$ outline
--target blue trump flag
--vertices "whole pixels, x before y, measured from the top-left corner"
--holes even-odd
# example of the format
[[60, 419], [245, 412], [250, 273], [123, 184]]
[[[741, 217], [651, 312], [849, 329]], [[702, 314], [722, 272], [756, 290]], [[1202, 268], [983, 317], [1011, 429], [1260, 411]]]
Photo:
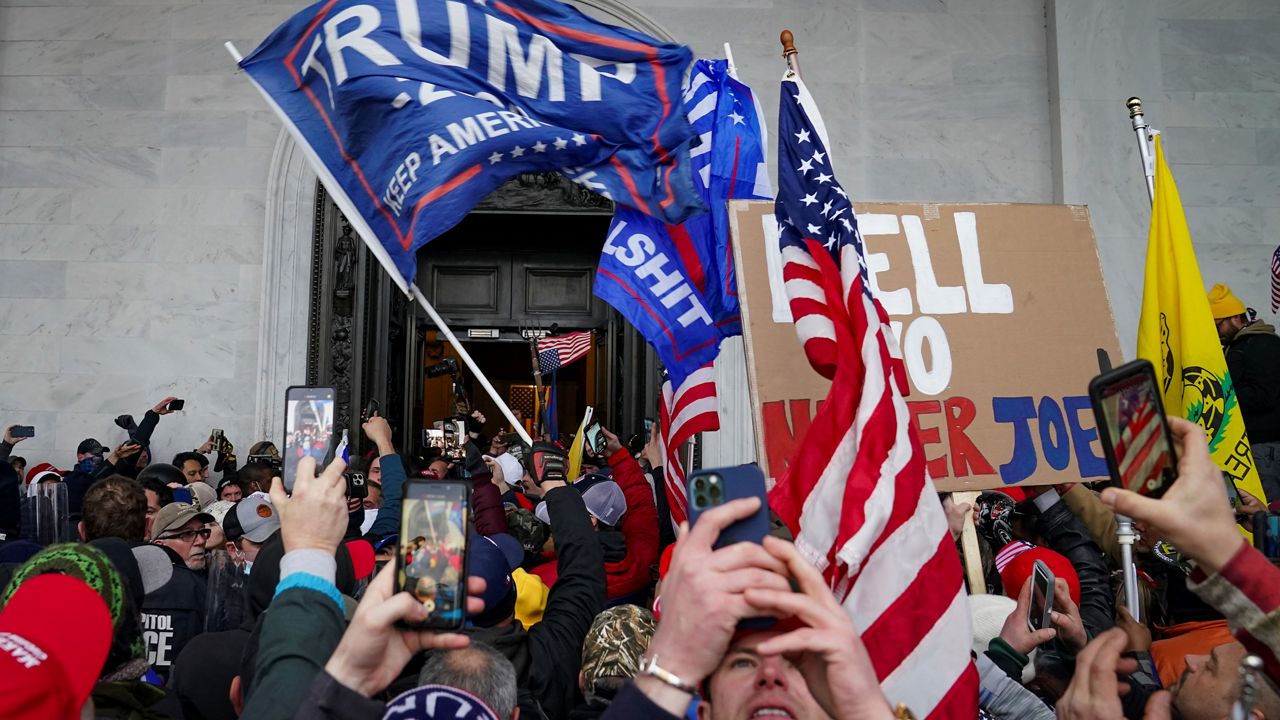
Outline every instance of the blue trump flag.
[[625, 207], [617, 207], [598, 268], [594, 293], [611, 304], [642, 333], [658, 353], [677, 388], [689, 374], [716, 359], [721, 339], [742, 333], [729, 235], [727, 201], [733, 199], [771, 199], [773, 195], [767, 177], [763, 116], [751, 90], [732, 76], [725, 60], [697, 60], [682, 104], [699, 139], [690, 153], [695, 185], [711, 212], [694, 216], [680, 224], [671, 224]]
[[416, 250], [460, 221], [482, 197], [518, 173], [556, 170], [613, 201], [676, 223], [701, 207], [689, 170], [688, 147], [693, 134], [679, 106], [681, 80], [691, 56], [687, 48], [599, 22], [556, 0], [327, 0], [309, 7], [281, 25], [241, 63], [308, 155], [325, 186], [357, 228], [403, 289], [414, 278]]

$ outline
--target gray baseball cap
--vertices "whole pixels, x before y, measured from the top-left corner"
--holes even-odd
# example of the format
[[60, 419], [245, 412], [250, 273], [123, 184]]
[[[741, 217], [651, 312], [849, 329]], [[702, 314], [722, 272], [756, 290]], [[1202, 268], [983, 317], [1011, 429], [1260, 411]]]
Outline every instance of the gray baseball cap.
[[256, 543], [263, 542], [280, 528], [279, 517], [266, 494], [259, 492], [252, 494], [238, 502], [232, 510], [227, 512], [222, 525], [227, 539], [233, 541], [244, 538]]
[[[615, 527], [627, 510], [626, 498], [619, 485], [614, 481], [602, 475], [590, 474], [579, 479], [572, 486], [582, 494], [583, 500], [589, 512], [601, 522]], [[549, 513], [544, 500], [535, 508], [535, 514], [542, 522], [550, 524]]]

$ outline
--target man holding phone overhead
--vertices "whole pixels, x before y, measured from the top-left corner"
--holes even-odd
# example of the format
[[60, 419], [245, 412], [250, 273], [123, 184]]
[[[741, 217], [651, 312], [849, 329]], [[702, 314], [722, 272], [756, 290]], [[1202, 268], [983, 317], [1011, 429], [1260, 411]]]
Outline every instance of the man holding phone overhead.
[[[791, 543], [769, 536], [760, 544], [742, 542], [715, 549], [717, 539], [734, 523], [756, 515], [760, 507], [759, 497], [733, 500], [703, 513], [692, 529], [683, 526], [662, 591], [662, 617], [635, 681], [620, 691], [603, 717], [609, 720], [683, 717], [691, 701], [700, 696], [699, 717], [709, 720], [743, 720], [765, 714], [804, 720], [827, 718], [892, 718], [896, 716], [880, 689], [874, 669], [851, 619], [837, 603], [819, 572], [802, 557]], [[781, 618], [777, 626], [768, 630], [739, 631], [740, 620], [762, 616]], [[793, 593], [789, 579], [794, 579], [800, 591]]]

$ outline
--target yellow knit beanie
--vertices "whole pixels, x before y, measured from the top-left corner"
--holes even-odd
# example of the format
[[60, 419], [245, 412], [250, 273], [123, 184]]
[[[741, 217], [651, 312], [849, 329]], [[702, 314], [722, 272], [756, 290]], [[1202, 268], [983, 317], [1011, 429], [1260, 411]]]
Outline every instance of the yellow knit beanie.
[[1229, 287], [1220, 283], [1213, 286], [1208, 295], [1212, 316], [1216, 320], [1232, 317], [1245, 314], [1246, 310], [1245, 306], [1231, 291]]

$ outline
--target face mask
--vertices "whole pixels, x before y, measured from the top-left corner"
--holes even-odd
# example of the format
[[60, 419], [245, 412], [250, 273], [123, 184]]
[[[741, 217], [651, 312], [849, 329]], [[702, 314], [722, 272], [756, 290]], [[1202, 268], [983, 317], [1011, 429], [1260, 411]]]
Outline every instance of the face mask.
[[77, 469], [89, 473], [94, 473], [99, 469], [100, 469], [105, 460], [101, 457], [96, 456], [92, 456], [80, 461], [77, 465]]

